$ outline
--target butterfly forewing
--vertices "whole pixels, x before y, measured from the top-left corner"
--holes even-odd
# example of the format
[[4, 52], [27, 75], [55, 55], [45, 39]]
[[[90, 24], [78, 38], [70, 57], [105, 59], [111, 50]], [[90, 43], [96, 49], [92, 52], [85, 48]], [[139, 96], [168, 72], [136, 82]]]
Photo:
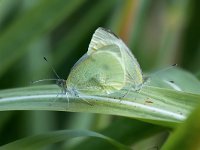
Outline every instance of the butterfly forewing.
[[[67, 84], [68, 88], [74, 88], [81, 92], [91, 94], [101, 95], [106, 94], [112, 93], [124, 87], [126, 75], [125, 77], [125, 69], [118, 55], [118, 54], [113, 52], [114, 49], [118, 48], [117, 46], [113, 45], [109, 45], [101, 48], [97, 51], [89, 55], [85, 55], [78, 64], [75, 64], [69, 75], [67, 80]], [[105, 50], [110, 48], [110, 51]]]

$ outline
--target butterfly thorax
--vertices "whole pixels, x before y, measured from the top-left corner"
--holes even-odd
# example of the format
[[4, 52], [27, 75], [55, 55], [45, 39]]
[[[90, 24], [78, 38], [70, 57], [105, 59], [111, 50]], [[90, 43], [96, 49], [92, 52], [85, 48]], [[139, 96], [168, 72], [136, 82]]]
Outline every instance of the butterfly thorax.
[[66, 80], [62, 79], [58, 79], [57, 81], [56, 79], [56, 83], [61, 89], [63, 94], [64, 93], [65, 94], [67, 89]]

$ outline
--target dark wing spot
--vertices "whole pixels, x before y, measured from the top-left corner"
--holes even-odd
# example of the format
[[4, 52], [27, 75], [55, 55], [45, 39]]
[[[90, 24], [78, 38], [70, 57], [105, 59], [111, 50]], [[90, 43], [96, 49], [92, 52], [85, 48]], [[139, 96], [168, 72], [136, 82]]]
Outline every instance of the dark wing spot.
[[104, 28], [100, 27], [101, 29], [109, 33], [119, 39], [119, 37], [109, 29]]

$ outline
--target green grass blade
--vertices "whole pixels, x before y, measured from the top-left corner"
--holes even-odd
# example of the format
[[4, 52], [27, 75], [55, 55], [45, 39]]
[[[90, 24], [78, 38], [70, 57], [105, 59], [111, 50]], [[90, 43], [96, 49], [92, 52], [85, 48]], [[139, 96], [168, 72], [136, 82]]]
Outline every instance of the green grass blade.
[[[185, 91], [178, 91], [172, 88], [166, 87], [162, 87], [150, 86], [154, 84], [154, 80], [150, 78], [150, 82], [144, 85], [142, 89], [138, 91], [131, 91], [124, 97], [118, 99], [116, 98], [128, 93], [126, 89], [121, 90], [117, 93], [109, 95], [101, 96], [97, 96], [85, 95], [79, 94], [79, 97], [68, 95], [63, 95], [59, 94], [60, 89], [54, 85], [50, 86], [37, 86], [4, 90], [0, 91], [0, 111], [13, 110], [44, 110], [59, 111], [82, 112], [86, 112], [95, 113], [116, 115], [129, 117], [147, 121], [156, 124], [162, 124], [169, 127], [172, 127], [181, 122], [184, 121], [196, 105], [200, 104], [200, 94], [195, 93], [187, 92], [187, 88]], [[198, 86], [199, 84], [198, 80], [193, 83], [193, 80], [190, 80], [191, 84]], [[86, 100], [94, 106], [92, 106], [82, 100]], [[69, 108], [68, 105], [67, 96], [69, 96]], [[185, 77], [184, 72], [182, 72], [182, 77]], [[192, 78], [194, 76], [190, 76], [188, 79]], [[161, 84], [163, 80], [160, 79]]]
[[[55, 86], [40, 86], [38, 87], [24, 88], [12, 90], [6, 90], [0, 92], [1, 99], [0, 100], [0, 111], [13, 110], [46, 110], [59, 111], [82, 112], [87, 112], [108, 114], [131, 117], [150, 121], [154, 123], [158, 120], [160, 123], [165, 122], [166, 126], [181, 122], [185, 119], [187, 114], [191, 111], [192, 107], [188, 107], [186, 104], [182, 104], [182, 101], [175, 101], [176, 105], [167, 104], [159, 99], [151, 99], [158, 102], [151, 103], [147, 102], [145, 97], [136, 93], [132, 93], [128, 95], [132, 96], [122, 100], [118, 99], [104, 97], [90, 96], [82, 96], [80, 97], [90, 102], [94, 106], [90, 106], [79, 98], [75, 97], [70, 97], [69, 107], [68, 108], [67, 97], [59, 95], [57, 98], [58, 91]], [[190, 97], [192, 101], [192, 99], [197, 97], [199, 99], [200, 96], [196, 95], [183, 95]], [[182, 113], [178, 112], [176, 108], [177, 104], [181, 106], [179, 108]], [[52, 102], [56, 100], [55, 104]], [[167, 125], [166, 122], [170, 123]], [[182, 94], [181, 92], [179, 96]]]
[[100, 138], [108, 142], [114, 146], [118, 149], [125, 150], [131, 150], [128, 147], [108, 137], [98, 133], [90, 131], [84, 130], [62, 130], [60, 131], [49, 132], [42, 134], [33, 136], [22, 139], [16, 141], [5, 145], [1, 147], [0, 146], [0, 150], [16, 150], [16, 148], [23, 150], [35, 150], [42, 149], [52, 144], [66, 140], [71, 138], [80, 137], [89, 137], [87, 136], [93, 137]]
[[200, 148], [200, 119], [199, 121], [200, 115], [200, 107], [197, 107], [197, 108], [186, 121], [184, 124], [180, 125], [177, 129], [169, 138], [162, 149], [163, 150], [175, 150], [179, 149], [184, 150], [199, 150]]
[[[132, 145], [140, 141], [144, 140], [146, 138], [150, 137], [166, 130], [166, 129], [160, 126], [149, 124], [139, 121], [128, 118], [119, 118], [115, 120], [107, 127], [108, 128], [103, 129], [100, 133], [107, 136], [112, 138], [126, 145]], [[91, 149], [100, 150], [104, 149], [115, 150], [115, 148], [101, 140], [98, 141], [92, 138], [89, 138], [89, 139], [82, 142], [76, 146], [73, 150], [80, 150], [78, 149], [86, 150]]]

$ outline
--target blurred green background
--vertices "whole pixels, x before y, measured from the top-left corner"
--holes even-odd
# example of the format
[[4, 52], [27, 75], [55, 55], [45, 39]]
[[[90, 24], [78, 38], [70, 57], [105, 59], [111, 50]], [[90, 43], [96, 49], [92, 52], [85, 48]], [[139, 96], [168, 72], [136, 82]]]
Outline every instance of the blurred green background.
[[[200, 77], [200, 21], [199, 16], [200, 12], [198, 0], [165, 0], [161, 1], [157, 0], [97, 0], [95, 1], [85, 0], [0, 0], [0, 89], [14, 88], [19, 87], [30, 86], [30, 81], [35, 80], [54, 77], [50, 67], [43, 59], [44, 55], [53, 64], [58, 73], [62, 78], [66, 79], [72, 66], [87, 50], [92, 35], [96, 28], [101, 27], [109, 28], [121, 38], [122, 38], [131, 50], [141, 65], [143, 72], [148, 72], [158, 70], [169, 66], [175, 63], [180, 67], [191, 72]], [[37, 111], [13, 111], [11, 112], [0, 112], [0, 145], [7, 143], [31, 134], [54, 130], [70, 128], [83, 128], [97, 130], [104, 128], [111, 123], [113, 117], [104, 115], [100, 115], [79, 113], [53, 112]]]

